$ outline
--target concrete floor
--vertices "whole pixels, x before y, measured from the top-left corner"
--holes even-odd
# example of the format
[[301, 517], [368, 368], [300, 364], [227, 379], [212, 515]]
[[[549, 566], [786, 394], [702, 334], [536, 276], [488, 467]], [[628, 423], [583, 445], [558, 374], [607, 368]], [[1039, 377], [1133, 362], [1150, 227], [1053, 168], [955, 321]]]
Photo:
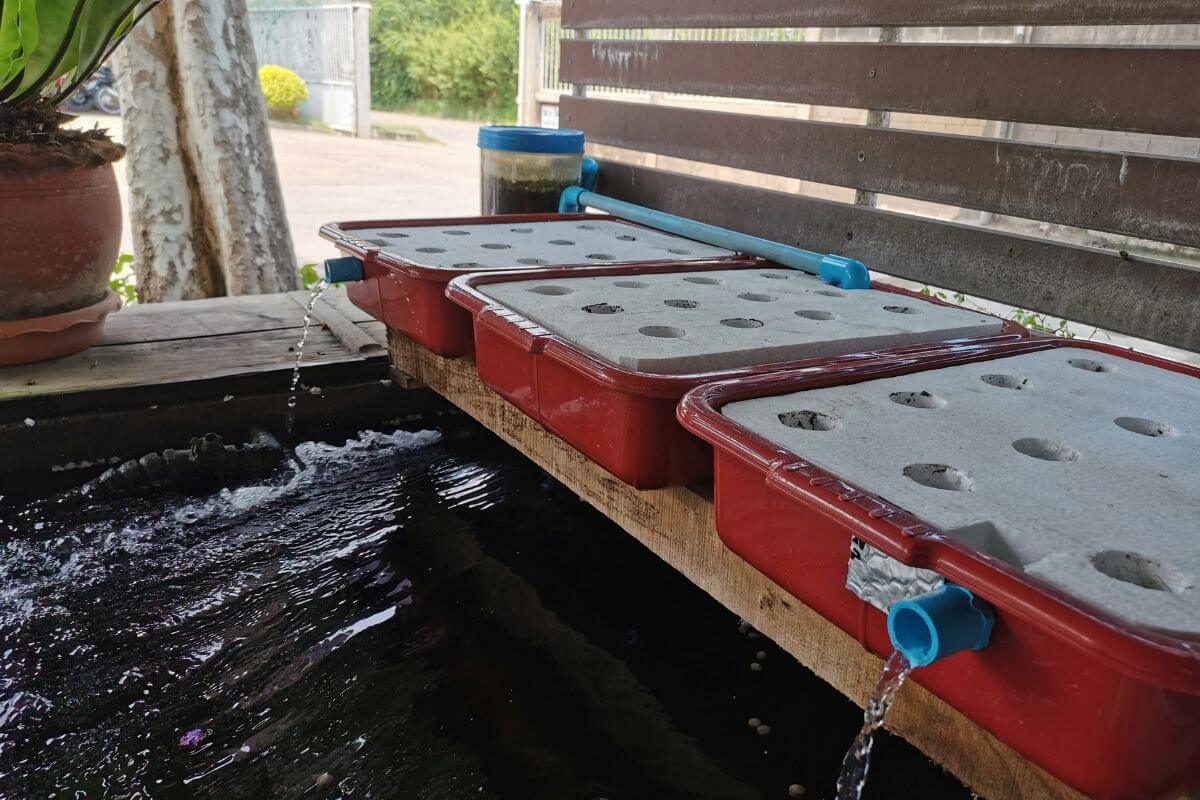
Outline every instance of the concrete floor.
[[[377, 111], [372, 120], [377, 124], [418, 127], [437, 143], [358, 139], [288, 126], [272, 125], [271, 133], [284, 192], [284, 200], [299, 264], [318, 262], [336, 254], [317, 234], [321, 225], [331, 221], [473, 215], [479, 213], [479, 161], [475, 140], [478, 124]], [[118, 142], [124, 135], [120, 118], [88, 113], [80, 118], [76, 125], [105, 127]], [[121, 251], [132, 252], [132, 241], [127, 220]], [[117, 171], [123, 197], [127, 196], [124, 171], [119, 164]]]

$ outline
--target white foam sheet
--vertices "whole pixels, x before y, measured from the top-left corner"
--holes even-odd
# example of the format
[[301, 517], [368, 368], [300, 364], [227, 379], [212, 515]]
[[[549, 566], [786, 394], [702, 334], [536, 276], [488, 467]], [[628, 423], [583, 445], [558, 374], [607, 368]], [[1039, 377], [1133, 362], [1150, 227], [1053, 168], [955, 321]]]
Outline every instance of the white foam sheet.
[[1187, 637], [1200, 636], [1200, 380], [1128, 360], [1073, 348], [1056, 349], [885, 379], [731, 403], [722, 410], [727, 417], [843, 479], [880, 496], [977, 548], [1131, 623]]
[[613, 264], [668, 260], [685, 261], [734, 257], [734, 252], [668, 234], [605, 219], [474, 225], [378, 228], [354, 230], [355, 237], [379, 246], [387, 253], [427, 267], [462, 269], [514, 269], [552, 265]]
[[785, 268], [576, 278], [547, 281], [524, 280], [480, 286], [483, 293], [613, 365], [637, 371], [662, 374], [690, 374], [972, 336], [1000, 333], [1003, 322], [995, 317], [876, 290], [839, 290], [806, 273]]

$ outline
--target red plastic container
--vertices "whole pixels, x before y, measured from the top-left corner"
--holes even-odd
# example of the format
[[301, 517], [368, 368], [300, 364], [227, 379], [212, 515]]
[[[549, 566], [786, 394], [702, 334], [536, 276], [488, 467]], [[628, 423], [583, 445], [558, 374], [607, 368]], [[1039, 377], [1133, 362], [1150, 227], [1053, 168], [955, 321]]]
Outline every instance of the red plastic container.
[[[447, 296], [474, 316], [476, 367], [481, 380], [556, 435], [626, 483], [643, 490], [707, 481], [712, 475], [711, 448], [682, 428], [675, 419], [677, 404], [686, 392], [697, 386], [717, 380], [826, 363], [827, 358], [763, 365], [716, 372], [675, 375], [644, 373], [616, 367], [498, 303], [477, 288], [489, 284], [525, 279], [542, 281], [580, 276], [569, 270], [543, 270], [536, 273], [478, 273], [454, 279], [447, 289]], [[761, 263], [737, 264], [722, 262], [701, 266], [694, 264], [645, 265], [588, 269], [587, 276], [625, 276], [641, 274], [764, 268]], [[1014, 323], [1007, 323], [995, 340], [1013, 340], [1026, 336], [1028, 331]], [[881, 352], [914, 353], [947, 346], [942, 343], [910, 346]], [[949, 305], [906, 290], [879, 285], [873, 286], [927, 302]], [[868, 353], [840, 356], [834, 363], [855, 363], [878, 354]]]
[[[330, 241], [344, 254], [358, 258], [363, 264], [365, 280], [347, 284], [347, 294], [353, 303], [375, 318], [443, 357], [461, 357], [471, 354], [473, 338], [471, 316], [446, 298], [446, 285], [452, 278], [481, 271], [477, 268], [452, 268], [428, 266], [399, 257], [358, 236], [356, 232], [370, 229], [442, 226], [450, 227], [566, 221], [615, 222], [638, 229], [642, 227], [613, 217], [593, 214], [529, 214], [502, 216], [384, 221], [361, 221], [330, 224], [321, 227], [321, 236]], [[596, 268], [594, 263], [551, 264], [546, 267]], [[710, 260], [689, 261], [691, 269], [714, 261]], [[665, 263], [661, 259], [638, 262], [644, 264]], [[543, 267], [523, 269], [527, 273], [539, 272]], [[744, 257], [730, 256], [741, 262], [747, 261]]]
[[846, 588], [847, 566], [852, 536], [909, 566], [933, 570], [993, 604], [998, 620], [989, 645], [981, 651], [962, 653], [915, 672], [912, 677], [1024, 755], [1076, 789], [1104, 800], [1146, 800], [1169, 797], [1200, 782], [1200, 642], [1172, 638], [1129, 625], [955, 540], [903, 510], [804, 461], [802, 457], [756, 435], [722, 415], [721, 407], [735, 401], [859, 382], [1054, 348], [1076, 348], [1146, 363], [1200, 378], [1199, 369], [1102, 345], [1036, 337], [1019, 342], [975, 344], [909, 356], [893, 356], [711, 384], [689, 392], [678, 409], [682, 425], [715, 447], [715, 517], [720, 537], [733, 551], [882, 657], [891, 651], [885, 615]]

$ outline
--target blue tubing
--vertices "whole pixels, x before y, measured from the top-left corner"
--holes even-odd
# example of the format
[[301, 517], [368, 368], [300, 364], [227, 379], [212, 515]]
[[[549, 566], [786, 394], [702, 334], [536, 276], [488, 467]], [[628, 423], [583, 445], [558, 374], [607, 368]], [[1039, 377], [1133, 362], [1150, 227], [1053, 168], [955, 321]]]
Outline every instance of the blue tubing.
[[980, 650], [988, 644], [995, 619], [992, 607], [965, 588], [947, 583], [940, 590], [909, 600], [900, 601], [890, 607], [887, 623], [889, 635], [893, 645], [913, 667], [924, 667], [956, 653], [968, 650]]
[[328, 284], [362, 281], [364, 277], [362, 262], [357, 258], [348, 256], [339, 258], [326, 260], [324, 264], [324, 280]]
[[576, 213], [583, 207], [594, 208], [649, 227], [694, 240], [759, 257], [818, 276], [825, 282], [847, 290], [871, 288], [868, 269], [861, 262], [835, 255], [824, 255], [658, 211], [594, 193], [582, 187], [570, 187], [561, 195], [560, 213]]

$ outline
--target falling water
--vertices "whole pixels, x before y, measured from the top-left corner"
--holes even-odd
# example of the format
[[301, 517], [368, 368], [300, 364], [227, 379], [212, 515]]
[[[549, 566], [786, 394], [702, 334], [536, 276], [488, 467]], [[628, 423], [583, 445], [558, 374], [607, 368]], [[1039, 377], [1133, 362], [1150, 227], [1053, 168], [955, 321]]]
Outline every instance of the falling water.
[[297, 390], [299, 385], [304, 347], [308, 338], [316, 304], [330, 285], [322, 280], [314, 286], [311, 293], [303, 323], [303, 330], [301, 338], [296, 346], [296, 357], [291, 380], [287, 407], [286, 430], [288, 434], [292, 433], [294, 425], [297, 405]]
[[875, 733], [882, 725], [899, 689], [912, 671], [912, 667], [899, 651], [892, 653], [885, 663], [878, 682], [867, 704], [864, 714], [864, 724], [845, 757], [837, 785], [836, 800], [859, 800], [867, 781]]

